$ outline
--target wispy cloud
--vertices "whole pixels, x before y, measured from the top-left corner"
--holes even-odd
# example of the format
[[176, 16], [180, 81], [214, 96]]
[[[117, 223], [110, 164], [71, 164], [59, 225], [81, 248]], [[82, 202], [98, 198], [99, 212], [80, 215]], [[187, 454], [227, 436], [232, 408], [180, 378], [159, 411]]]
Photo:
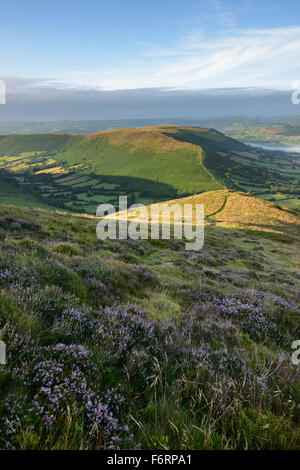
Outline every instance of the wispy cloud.
[[151, 79], [154, 85], [195, 88], [199, 88], [227, 86], [267, 86], [283, 88], [289, 88], [297, 72], [300, 73], [300, 27], [240, 31], [236, 30], [225, 33], [217, 40], [206, 40], [201, 35], [198, 39], [195, 33], [191, 42], [191, 35], [187, 43], [179, 49], [177, 56], [169, 60], [165, 58], [164, 63], [160, 63], [159, 70], [155, 69], [157, 64], [153, 63], [153, 72]]
[[58, 76], [51, 77], [51, 85], [64, 82], [73, 86], [90, 87], [109, 90], [120, 89], [131, 89], [153, 87], [167, 87], [197, 89], [201, 88], [258, 86], [288, 89], [294, 80], [299, 79], [300, 71], [300, 26], [281, 28], [252, 30], [229, 29], [220, 34], [217, 39], [210, 39], [201, 28], [192, 30], [173, 47], [160, 49], [148, 47], [144, 49], [139, 57], [131, 61], [125, 61], [109, 68], [100, 66], [90, 70], [65, 71]]
[[[173, 46], [160, 48], [141, 45], [140, 54], [131, 60], [127, 60], [108, 66], [100, 64], [88, 70], [71, 70], [61, 71], [43, 80], [37, 81], [33, 86], [66, 87], [85, 89], [108, 90], [154, 88], [196, 89], [234, 87], [262, 87], [282, 89], [290, 89], [292, 82], [300, 79], [300, 26], [269, 29], [240, 30], [235, 27], [234, 14], [229, 10], [218, 0], [209, 0], [213, 7], [220, 14], [232, 19], [228, 22], [228, 26], [212, 38], [201, 26], [192, 29]], [[18, 94], [18, 85], [14, 90]]]

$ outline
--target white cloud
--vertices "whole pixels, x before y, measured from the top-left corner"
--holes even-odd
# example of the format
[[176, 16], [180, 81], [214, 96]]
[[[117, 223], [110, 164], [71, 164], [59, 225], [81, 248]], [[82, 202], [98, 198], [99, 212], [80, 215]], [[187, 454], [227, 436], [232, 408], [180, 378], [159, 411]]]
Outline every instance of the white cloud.
[[[201, 28], [192, 30], [178, 42], [177, 46], [159, 49], [143, 46], [144, 52], [133, 61], [127, 60], [109, 67], [97, 66], [92, 70], [87, 71], [83, 70], [67, 71], [54, 75], [49, 80], [41, 81], [43, 85], [60, 87], [64, 85], [83, 89], [90, 88], [101, 90], [129, 89], [163, 87], [181, 89], [195, 89], [237, 87], [266, 87], [284, 89], [290, 89], [292, 82], [300, 78], [300, 26], [282, 28], [246, 30], [228, 29], [219, 34], [215, 40], [209, 38]], [[219, 1], [212, 0], [212, 4], [219, 14], [230, 14]]]
[[86, 85], [102, 89], [130, 89], [150, 87], [169, 87], [194, 89], [216, 87], [263, 86], [278, 87], [284, 89], [289, 88], [292, 81], [299, 78], [296, 74], [300, 74], [300, 27], [289, 27], [285, 28], [226, 32], [216, 40], [207, 39], [203, 35], [203, 31], [194, 31], [181, 40], [177, 48], [147, 50], [144, 56], [137, 60], [130, 63], [124, 63], [109, 69], [97, 69], [87, 72], [67, 73], [63, 78], [66, 82], [81, 86]]
[[296, 72], [300, 74], [300, 27], [291, 27], [266, 30], [239, 31], [225, 35], [217, 41], [207, 40], [193, 41], [192, 51], [187, 48], [185, 56], [180, 55], [174, 60], [165, 61], [165, 65], [153, 73], [154, 80], [161, 85], [167, 86], [198, 88], [228, 86], [265, 86], [266, 82], [273, 86], [278, 86], [282, 88], [288, 88], [295, 77]]

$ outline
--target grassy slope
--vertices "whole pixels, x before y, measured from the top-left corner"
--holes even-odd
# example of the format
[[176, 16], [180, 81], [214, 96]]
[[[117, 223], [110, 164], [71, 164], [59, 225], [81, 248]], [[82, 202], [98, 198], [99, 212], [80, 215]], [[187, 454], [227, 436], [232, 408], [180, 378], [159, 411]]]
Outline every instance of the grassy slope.
[[[65, 165], [72, 165], [88, 161], [91, 166], [91, 170], [98, 174], [139, 177], [168, 184], [180, 192], [195, 192], [219, 189], [223, 186], [216, 181], [211, 171], [205, 166], [206, 150], [228, 147], [238, 150], [242, 145], [214, 131], [198, 129], [167, 126], [162, 127], [117, 130], [82, 136], [60, 135], [12, 136], [0, 137], [0, 154], [5, 155], [32, 151], [45, 150], [49, 152], [56, 151], [55, 159]], [[191, 135], [198, 137], [194, 145], [191, 139]]]
[[[298, 338], [299, 317], [294, 306], [299, 300], [299, 246], [296, 239], [284, 240], [271, 234], [211, 225], [206, 228], [205, 247], [199, 252], [186, 252], [181, 241], [146, 241], [98, 242], [95, 233], [95, 219], [69, 216], [46, 211], [1, 206], [0, 214], [0, 333], [8, 346], [9, 362], [0, 374], [0, 448], [46, 449], [98, 449], [112, 445], [112, 438], [119, 437], [121, 448], [132, 448], [139, 442], [145, 449], [278, 449], [299, 448], [299, 428], [297, 366], [291, 366], [291, 342]], [[78, 386], [84, 382], [106, 404], [105, 391], [114, 388], [125, 397], [117, 410], [112, 399], [107, 406], [117, 420], [115, 429], [106, 428], [106, 417], [91, 429], [91, 412], [87, 411], [87, 394]], [[229, 205], [222, 210], [225, 192], [203, 194], [211, 216], [231, 224], [235, 215], [241, 212], [241, 195], [229, 193]], [[243, 217], [253, 217], [253, 200], [243, 196]], [[96, 418], [96, 398], [92, 398], [92, 420]], [[266, 222], [268, 216], [262, 208], [259, 218]], [[66, 385], [66, 377], [77, 392], [73, 393]], [[268, 223], [280, 214], [274, 210]], [[132, 440], [124, 429], [125, 424], [133, 435]], [[64, 393], [52, 402], [58, 392], [55, 386]], [[171, 323], [163, 327], [166, 317]]]
[[[136, 202], [149, 203], [170, 199], [180, 195], [184, 195], [227, 188], [245, 191], [252, 191], [263, 196], [267, 190], [271, 199], [275, 193], [282, 193], [288, 196], [293, 196], [292, 207], [297, 208], [299, 188], [297, 180], [299, 162], [288, 157], [283, 162], [281, 156], [272, 156], [261, 150], [253, 150], [213, 129], [205, 129], [183, 126], [159, 126], [134, 129], [122, 129], [85, 135], [46, 134], [0, 137], [0, 164], [1, 172], [6, 170], [25, 178], [24, 193], [28, 187], [32, 193], [30, 197], [40, 201], [45, 206], [80, 212], [95, 213], [97, 205], [105, 201], [116, 205], [118, 194], [127, 194], [130, 198], [130, 203]], [[77, 185], [78, 174], [91, 177], [85, 186]], [[70, 173], [71, 183], [67, 186], [64, 182], [69, 176], [63, 172]], [[4, 194], [1, 202], [11, 202], [10, 196], [6, 199]]]
[[16, 186], [13, 181], [9, 180], [6, 175], [0, 175], [0, 201], [10, 205], [15, 205], [23, 207], [33, 207], [45, 209], [50, 209], [54, 210], [57, 209], [49, 204], [46, 204], [42, 202], [36, 197], [28, 192]]
[[0, 136], [0, 153], [4, 155], [16, 155], [22, 152], [30, 151], [45, 151], [49, 152], [56, 151], [63, 147], [66, 143], [71, 138], [69, 135], [57, 134], [37, 134], [35, 135], [28, 135], [24, 136], [20, 135], [6, 136]]
[[[171, 207], [174, 203], [182, 206], [182, 212], [185, 204], [193, 204], [193, 224], [195, 224], [195, 212], [196, 204], [204, 204], [204, 214], [206, 225], [210, 225], [226, 227], [241, 228], [250, 231], [260, 231], [268, 233], [286, 240], [299, 240], [300, 217], [293, 213], [283, 209], [273, 203], [268, 202], [242, 193], [226, 190], [221, 190], [217, 191], [211, 191], [201, 194], [163, 202]], [[153, 207], [161, 205], [159, 203], [148, 206], [148, 215]], [[134, 212], [128, 217], [137, 220]], [[126, 216], [126, 212], [123, 217]]]

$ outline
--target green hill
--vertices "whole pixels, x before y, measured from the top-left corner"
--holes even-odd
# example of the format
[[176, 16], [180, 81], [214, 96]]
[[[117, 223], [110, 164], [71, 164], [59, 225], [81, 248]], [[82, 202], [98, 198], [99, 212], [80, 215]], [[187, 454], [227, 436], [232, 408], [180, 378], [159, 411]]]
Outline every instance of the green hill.
[[[277, 161], [269, 161], [267, 154], [260, 149], [253, 149], [213, 129], [183, 126], [158, 126], [133, 129], [123, 129], [84, 135], [54, 134], [21, 135], [0, 136], [0, 181], [4, 181], [8, 173], [13, 176], [11, 183], [16, 189], [16, 195], [20, 190], [44, 205], [79, 212], [95, 213], [97, 205], [103, 202], [116, 203], [118, 194], [128, 194], [130, 203], [139, 202], [148, 204], [181, 196], [226, 188], [259, 193], [279, 191], [283, 194], [297, 195], [298, 164], [286, 162], [284, 172], [279, 173]], [[3, 194], [1, 202], [9, 202]]]

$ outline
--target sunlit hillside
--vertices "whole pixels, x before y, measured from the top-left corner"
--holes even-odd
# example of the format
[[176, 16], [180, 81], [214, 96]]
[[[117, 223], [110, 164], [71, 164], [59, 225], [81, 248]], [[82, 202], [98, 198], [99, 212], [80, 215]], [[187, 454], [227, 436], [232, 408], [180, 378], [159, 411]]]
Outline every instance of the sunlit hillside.
[[287, 159], [276, 158], [261, 149], [253, 149], [213, 129], [182, 126], [159, 126], [134, 129], [123, 129], [84, 135], [60, 134], [14, 135], [0, 137], [0, 165], [1, 199], [3, 203], [61, 209], [76, 212], [95, 214], [97, 206], [105, 201], [116, 205], [119, 195], [127, 195], [130, 203], [137, 202], [147, 204], [203, 192], [227, 188], [251, 193], [267, 199], [279, 197], [281, 204], [297, 210], [299, 203], [299, 163], [294, 159]]
[[[243, 193], [225, 190], [207, 192], [202, 194], [163, 202], [147, 206], [147, 213], [141, 213], [139, 209], [134, 209], [106, 217], [130, 221], [151, 222], [151, 212], [156, 214], [158, 209], [160, 210], [159, 217], [160, 223], [163, 223], [163, 210], [165, 206], [173, 209], [170, 213], [172, 224], [183, 224], [184, 204], [192, 205], [192, 211], [193, 217], [190, 223], [194, 225], [198, 223], [196, 219], [196, 204], [204, 204], [204, 217], [206, 226], [210, 225], [245, 229], [251, 231], [260, 231], [280, 235], [287, 240], [299, 239], [300, 235], [300, 217], [288, 210], [284, 210], [272, 203], [247, 195]], [[180, 205], [181, 211], [176, 213], [176, 205]]]

